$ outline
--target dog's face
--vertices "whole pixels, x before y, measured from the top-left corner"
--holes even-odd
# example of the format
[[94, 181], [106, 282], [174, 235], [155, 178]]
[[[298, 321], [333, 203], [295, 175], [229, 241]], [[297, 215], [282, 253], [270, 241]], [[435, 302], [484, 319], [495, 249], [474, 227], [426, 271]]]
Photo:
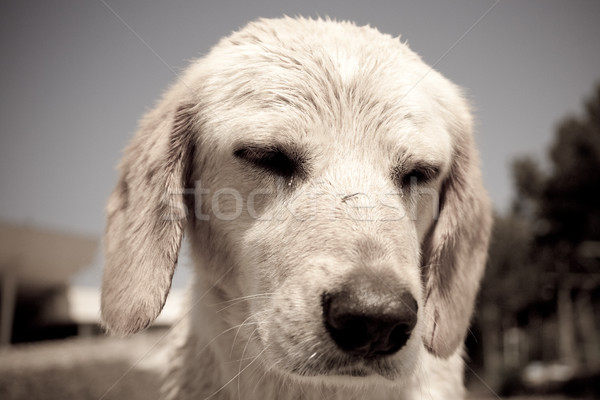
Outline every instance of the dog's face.
[[378, 376], [394, 379], [410, 376], [423, 350], [445, 358], [455, 352], [465, 336], [485, 258], [490, 222], [489, 205], [481, 185], [469, 111], [457, 88], [423, 63], [406, 45], [374, 30], [343, 23], [286, 19], [257, 22], [221, 42], [208, 56], [193, 65], [142, 124], [123, 160], [121, 180], [110, 201], [106, 242], [107, 264], [103, 289], [103, 315], [108, 329], [122, 333], [134, 332], [148, 325], [158, 315], [167, 294], [183, 230], [187, 227], [201, 277], [219, 289], [223, 299], [250, 298], [244, 313], [231, 314], [231, 326], [253, 319], [257, 329], [246, 338], [256, 354], [279, 371], [300, 376]]

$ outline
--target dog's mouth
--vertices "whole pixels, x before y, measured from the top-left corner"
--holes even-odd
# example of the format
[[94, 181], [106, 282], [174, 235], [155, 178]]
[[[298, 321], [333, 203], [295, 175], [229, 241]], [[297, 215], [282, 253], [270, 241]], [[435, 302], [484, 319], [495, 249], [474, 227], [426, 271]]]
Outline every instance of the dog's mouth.
[[384, 378], [388, 380], [393, 381], [398, 377], [397, 371], [393, 368], [385, 367], [372, 367], [366, 366], [360, 365], [362, 366], [356, 366], [340, 368], [332, 370], [327, 376], [333, 376], [355, 378], [361, 379], [362, 378], [379, 377]]
[[302, 378], [308, 378], [314, 380], [319, 380], [319, 378], [335, 378], [335, 380], [330, 382], [342, 381], [346, 383], [358, 383], [368, 379], [382, 379], [386, 381], [393, 382], [397, 380], [399, 376], [394, 369], [375, 369], [362, 366], [356, 366], [354, 367], [338, 368], [326, 371], [311, 371], [303, 370], [293, 371], [292, 375]]
[[325, 360], [318, 363], [295, 366], [289, 369], [288, 373], [296, 376], [313, 378], [326, 377], [336, 377], [346, 379], [382, 378], [392, 381], [397, 379], [400, 375], [398, 370], [394, 364], [390, 360], [384, 359], [361, 359], [335, 360]]

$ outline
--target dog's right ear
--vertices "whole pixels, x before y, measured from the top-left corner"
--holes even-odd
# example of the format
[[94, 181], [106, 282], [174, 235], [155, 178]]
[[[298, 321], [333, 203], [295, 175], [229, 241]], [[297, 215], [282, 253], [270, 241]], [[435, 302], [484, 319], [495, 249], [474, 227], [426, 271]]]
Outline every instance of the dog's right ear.
[[126, 149], [120, 168], [120, 179], [107, 204], [107, 226], [104, 239], [105, 255], [105, 265], [102, 288], [101, 307], [103, 323], [109, 332], [119, 334], [131, 334], [145, 328], [154, 321], [164, 306], [177, 261], [187, 215], [183, 194], [185, 187], [189, 185], [195, 143], [193, 132], [195, 109], [193, 103], [175, 106], [166, 99], [142, 120], [140, 129]]

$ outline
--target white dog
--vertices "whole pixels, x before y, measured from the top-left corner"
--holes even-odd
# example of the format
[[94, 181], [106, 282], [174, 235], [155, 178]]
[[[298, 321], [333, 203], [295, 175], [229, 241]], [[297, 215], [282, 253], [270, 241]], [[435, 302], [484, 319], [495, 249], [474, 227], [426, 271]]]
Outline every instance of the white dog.
[[110, 332], [127, 335], [145, 328], [157, 317], [166, 300], [184, 231], [191, 245], [195, 268], [184, 326], [176, 326], [172, 361], [168, 367], [163, 396], [170, 399], [460, 399], [464, 396], [462, 348], [486, 258], [491, 219], [489, 200], [482, 186], [469, 109], [458, 88], [429, 67], [401, 41], [367, 27], [334, 21], [282, 18], [255, 22], [220, 42], [207, 56], [194, 63], [142, 122], [122, 161], [120, 180], [109, 201], [102, 306], [103, 321]]

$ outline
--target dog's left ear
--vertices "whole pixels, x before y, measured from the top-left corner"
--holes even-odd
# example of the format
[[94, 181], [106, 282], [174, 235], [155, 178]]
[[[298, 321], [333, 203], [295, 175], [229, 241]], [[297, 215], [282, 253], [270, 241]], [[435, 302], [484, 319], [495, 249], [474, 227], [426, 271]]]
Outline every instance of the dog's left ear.
[[119, 334], [131, 334], [145, 328], [156, 319], [163, 307], [170, 288], [187, 217], [187, 210], [184, 198], [184, 189], [190, 185], [191, 167], [195, 145], [193, 123], [193, 104], [180, 105], [174, 96], [168, 96], [143, 119], [139, 130], [125, 151], [120, 167], [120, 177], [117, 185], [109, 199], [107, 207], [107, 225], [104, 239], [105, 261], [101, 301], [103, 324], [109, 332]]
[[468, 328], [481, 278], [484, 270], [491, 227], [491, 205], [482, 183], [477, 152], [473, 141], [470, 115], [465, 105], [464, 111], [458, 114], [465, 117], [460, 122], [457, 118], [448, 117], [454, 122], [450, 128], [454, 140], [453, 161], [448, 176], [442, 186], [439, 217], [425, 239], [423, 246], [422, 262], [425, 287], [425, 305], [424, 309], [425, 327], [423, 338], [424, 343], [429, 352], [439, 357], [446, 358], [453, 354], [463, 342]]

